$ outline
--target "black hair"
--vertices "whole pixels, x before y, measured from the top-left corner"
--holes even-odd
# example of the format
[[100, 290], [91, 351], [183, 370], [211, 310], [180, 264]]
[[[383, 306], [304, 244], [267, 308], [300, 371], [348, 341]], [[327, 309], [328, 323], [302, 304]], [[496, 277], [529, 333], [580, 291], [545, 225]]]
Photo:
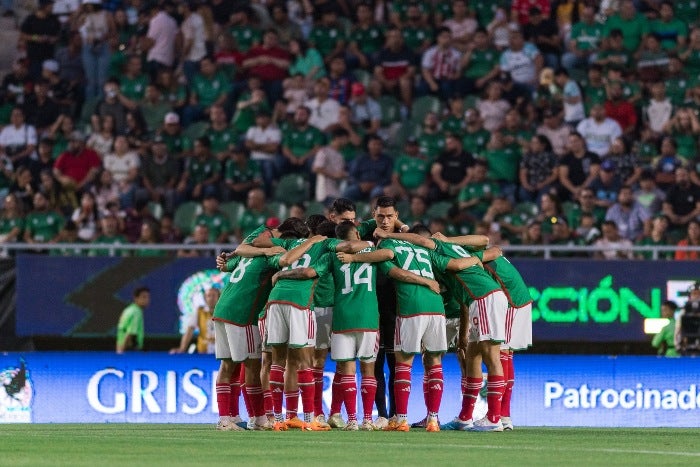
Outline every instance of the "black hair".
[[388, 207], [394, 207], [396, 210], [396, 199], [392, 197], [388, 196], [379, 196], [376, 201], [375, 204], [375, 209], [381, 207], [383, 208]]
[[540, 134], [536, 134], [535, 137], [544, 147], [546, 152], [552, 152], [552, 145], [550, 140], [547, 136]]
[[666, 306], [672, 309], [673, 310], [677, 310], [678, 308], [678, 306], [676, 302], [671, 300], [667, 300], [663, 302], [662, 302], [661, 306]]
[[411, 233], [419, 235], [427, 233], [429, 236], [433, 234], [432, 233], [428, 227], [423, 224], [416, 224], [410, 228], [409, 233]]
[[331, 211], [337, 214], [341, 214], [349, 211], [356, 212], [356, 207], [355, 203], [351, 200], [346, 198], [338, 198], [331, 204], [330, 211]]
[[336, 227], [335, 223], [329, 220], [325, 220], [319, 224], [316, 228], [316, 234], [325, 236], [329, 238], [335, 238], [336, 234], [335, 231]]
[[342, 128], [336, 128], [331, 131], [331, 139], [333, 139], [345, 137], [349, 137], [349, 133], [346, 129]]
[[144, 286], [139, 286], [134, 289], [133, 294], [132, 294], [135, 299], [143, 293], [146, 292], [150, 293], [150, 289], [148, 287]]
[[304, 238], [309, 236], [310, 230], [303, 220], [295, 217], [290, 217], [280, 224], [277, 229], [281, 232], [282, 236], [286, 233], [292, 233], [295, 237], [293, 238]]
[[318, 234], [317, 230], [318, 226], [327, 220], [325, 216], [318, 214], [313, 214], [309, 216], [306, 221], [305, 224], [312, 234]]
[[207, 148], [211, 148], [211, 141], [209, 137], [207, 136], [201, 136], [195, 140], [200, 143], [203, 146]]
[[343, 240], [349, 240], [348, 237], [349, 232], [353, 229], [357, 229], [354, 223], [350, 221], [344, 221], [340, 223], [335, 227], [335, 238]]

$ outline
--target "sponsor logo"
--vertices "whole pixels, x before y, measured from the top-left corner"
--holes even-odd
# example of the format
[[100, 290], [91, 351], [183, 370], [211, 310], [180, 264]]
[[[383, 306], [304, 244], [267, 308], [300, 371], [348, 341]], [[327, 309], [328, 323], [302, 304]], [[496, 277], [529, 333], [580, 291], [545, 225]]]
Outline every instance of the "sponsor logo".
[[544, 386], [544, 408], [582, 409], [609, 409], [642, 410], [696, 410], [700, 405], [700, 395], [695, 384], [691, 384], [688, 388], [683, 390], [673, 389], [649, 388], [644, 387], [642, 383], [638, 383], [632, 388], [626, 388], [618, 389], [589, 387], [586, 383], [576, 387], [568, 387], [559, 382], [547, 382]]

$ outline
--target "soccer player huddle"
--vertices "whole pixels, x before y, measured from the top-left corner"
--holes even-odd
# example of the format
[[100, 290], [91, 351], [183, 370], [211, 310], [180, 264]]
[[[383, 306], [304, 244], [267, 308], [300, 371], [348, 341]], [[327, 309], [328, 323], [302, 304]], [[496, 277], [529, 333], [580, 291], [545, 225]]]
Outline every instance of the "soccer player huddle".
[[[514, 378], [512, 352], [531, 346], [531, 296], [520, 275], [497, 246], [488, 247], [488, 238], [480, 235], [446, 237], [419, 224], [411, 228], [401, 223], [394, 198], [378, 197], [370, 220], [356, 224], [354, 204], [346, 199], [336, 199], [327, 218], [311, 215], [307, 221], [289, 217], [276, 229], [258, 228], [232, 253], [217, 257], [217, 268], [231, 273], [214, 312], [217, 359], [221, 360], [216, 386], [220, 418], [216, 429], [236, 431], [247, 429], [285, 431], [292, 428], [318, 432], [338, 428], [350, 431], [361, 430], [409, 431], [408, 406], [414, 357], [420, 354], [424, 370], [423, 389], [427, 415], [418, 425], [433, 433], [441, 430], [498, 431], [513, 429], [509, 411]], [[462, 409], [450, 423], [439, 425], [438, 414], [443, 393], [442, 357], [448, 348], [446, 315], [459, 318], [457, 354], [461, 370]], [[322, 412], [323, 370], [329, 352], [336, 365], [329, 418]], [[482, 363], [487, 367], [487, 415], [473, 421], [474, 408], [483, 384]], [[383, 371], [384, 353], [390, 366], [391, 417], [384, 416]], [[394, 310], [379, 309], [378, 294], [396, 294]], [[357, 420], [357, 361], [360, 360], [362, 420]], [[246, 424], [238, 416], [238, 399], [241, 391], [250, 417]], [[371, 418], [376, 398], [380, 417]], [[303, 406], [302, 418], [297, 415], [299, 395]], [[340, 414], [344, 403], [347, 421]]]

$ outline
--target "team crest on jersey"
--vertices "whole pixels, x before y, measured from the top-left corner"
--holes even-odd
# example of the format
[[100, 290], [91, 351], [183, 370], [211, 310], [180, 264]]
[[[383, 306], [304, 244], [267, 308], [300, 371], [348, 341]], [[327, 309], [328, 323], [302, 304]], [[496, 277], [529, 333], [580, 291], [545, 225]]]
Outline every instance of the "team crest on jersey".
[[0, 370], [0, 423], [31, 423], [33, 394], [33, 386], [24, 360], [20, 359], [19, 366], [15, 367], [10, 367]]

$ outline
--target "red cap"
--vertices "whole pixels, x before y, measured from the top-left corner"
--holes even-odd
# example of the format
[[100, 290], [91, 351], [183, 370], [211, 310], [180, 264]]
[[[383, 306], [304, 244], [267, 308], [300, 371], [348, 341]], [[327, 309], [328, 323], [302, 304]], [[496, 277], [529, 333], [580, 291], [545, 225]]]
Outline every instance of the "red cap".
[[363, 84], [358, 82], [356, 82], [351, 85], [351, 95], [354, 96], [363, 95], [365, 92], [365, 88]]
[[279, 218], [275, 217], [271, 217], [266, 220], [266, 227], [272, 229], [279, 227], [280, 223], [281, 223]]

